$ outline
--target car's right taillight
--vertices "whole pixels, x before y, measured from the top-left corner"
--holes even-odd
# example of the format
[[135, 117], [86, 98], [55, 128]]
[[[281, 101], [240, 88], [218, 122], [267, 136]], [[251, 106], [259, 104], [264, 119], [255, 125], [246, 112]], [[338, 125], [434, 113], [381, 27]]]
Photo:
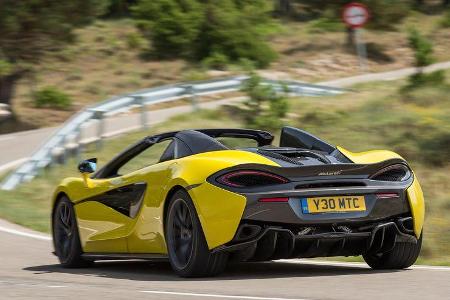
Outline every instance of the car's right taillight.
[[242, 188], [247, 187], [255, 187], [269, 185], [281, 184], [288, 183], [289, 180], [281, 176], [271, 173], [263, 171], [253, 170], [238, 170], [236, 171], [232, 171], [221, 176], [216, 179], [216, 181], [226, 186]]
[[384, 181], [392, 181], [397, 182], [404, 181], [410, 178], [412, 174], [410, 170], [406, 165], [402, 164], [396, 164], [384, 168], [378, 171], [369, 178], [373, 180]]

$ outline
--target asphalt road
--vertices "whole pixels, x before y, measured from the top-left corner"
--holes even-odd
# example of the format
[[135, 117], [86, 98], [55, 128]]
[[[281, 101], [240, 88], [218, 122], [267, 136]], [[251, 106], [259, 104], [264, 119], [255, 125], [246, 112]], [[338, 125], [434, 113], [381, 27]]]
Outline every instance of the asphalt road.
[[280, 261], [265, 263], [243, 263], [230, 266], [223, 275], [214, 278], [192, 279], [185, 279], [175, 276], [167, 263], [153, 263], [142, 261], [131, 261], [99, 262], [93, 267], [85, 269], [64, 269], [59, 266], [56, 258], [52, 254], [51, 242], [48, 237], [0, 220], [0, 299], [162, 299], [251, 299], [255, 300], [320, 299], [367, 299], [409, 299], [450, 299], [450, 268], [418, 266], [407, 270], [397, 271], [373, 271], [363, 264], [352, 264], [305, 260]]

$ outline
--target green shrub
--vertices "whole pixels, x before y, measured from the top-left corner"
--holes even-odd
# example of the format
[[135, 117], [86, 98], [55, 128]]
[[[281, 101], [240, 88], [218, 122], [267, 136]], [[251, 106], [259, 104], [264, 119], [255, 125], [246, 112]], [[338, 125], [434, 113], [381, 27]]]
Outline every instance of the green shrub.
[[10, 75], [13, 69], [13, 68], [12, 64], [11, 64], [5, 60], [0, 59], [0, 77]]
[[309, 27], [310, 27], [309, 31], [313, 33], [328, 32], [337, 32], [342, 31], [344, 30], [344, 26], [341, 20], [337, 19], [333, 19], [322, 17], [321, 17], [310, 22]]
[[447, 165], [450, 160], [450, 130], [449, 126], [434, 126], [436, 127], [427, 128], [426, 132], [417, 140], [418, 147], [420, 150], [420, 155], [424, 161], [432, 165], [439, 166]]
[[435, 60], [432, 55], [433, 53], [433, 46], [431, 42], [417, 30], [414, 28], [410, 30], [408, 37], [409, 44], [414, 52], [415, 60], [415, 65], [418, 67], [423, 67], [432, 64]]
[[222, 65], [224, 61], [237, 62], [243, 58], [254, 61], [257, 66], [264, 67], [276, 58], [275, 53], [264, 40], [269, 31], [267, 27], [272, 27], [271, 12], [272, 6], [268, 1], [262, 0], [249, 1], [235, 0], [208, 1], [194, 0], [141, 0], [133, 9], [133, 14], [137, 21], [137, 26], [146, 38], [150, 40], [155, 55], [164, 58], [178, 57], [198, 61], [206, 60], [214, 64]]
[[302, 115], [299, 120], [301, 124], [307, 124], [310, 126], [333, 126], [334, 124], [338, 124], [344, 121], [348, 118], [348, 113], [344, 111], [322, 110], [315, 110], [313, 111], [309, 111]]
[[[440, 87], [445, 88], [445, 75], [443, 71], [436, 71], [431, 73], [427, 73], [419, 72], [410, 76], [408, 80], [408, 84], [401, 90], [401, 94], [404, 96], [403, 98], [411, 96], [414, 90], [429, 87]], [[435, 90], [432, 92], [439, 93], [439, 90]]]
[[252, 72], [250, 77], [244, 84], [242, 91], [246, 93], [249, 99], [244, 103], [246, 108], [245, 122], [247, 127], [271, 130], [279, 129], [283, 124], [283, 120], [289, 110], [289, 103], [285, 95], [278, 93], [270, 86], [261, 84], [262, 78]]
[[72, 104], [72, 100], [71, 100], [70, 96], [55, 87], [49, 86], [44, 88], [34, 93], [33, 97], [34, 103], [36, 107], [45, 107], [61, 109], [65, 109], [69, 108]]
[[447, 124], [440, 122], [433, 124], [429, 124], [415, 121], [417, 123], [411, 123], [408, 129], [396, 130], [396, 135], [391, 137], [390, 142], [393, 146], [395, 151], [401, 154], [409, 160], [418, 161], [433, 166], [442, 166], [447, 164], [450, 160], [450, 129]]
[[200, 69], [191, 69], [183, 73], [183, 81], [199, 81], [208, 79], [208, 75], [204, 70]]
[[440, 25], [444, 28], [450, 28], [450, 9], [448, 9], [444, 14], [444, 15], [440, 23]]
[[441, 71], [439, 71], [428, 74], [423, 73], [423, 68], [435, 62], [435, 58], [433, 56], [433, 45], [431, 41], [430, 41], [417, 30], [413, 28], [410, 31], [408, 37], [410, 48], [414, 51], [415, 61], [415, 66], [419, 69], [417, 73], [410, 76], [408, 85], [405, 87], [404, 91], [414, 89], [425, 85], [429, 85], [442, 84], [445, 79], [444, 73]]
[[204, 17], [202, 5], [196, 0], [185, 0], [181, 1], [165, 0], [140, 0], [136, 6], [132, 7], [133, 14], [137, 21], [137, 25], [144, 36], [152, 42], [153, 49], [156, 55], [163, 58], [174, 57], [192, 58], [193, 45], [197, 39]]
[[394, 0], [396, 1], [388, 0], [366, 0], [361, 1], [368, 6], [371, 16], [368, 25], [369, 27], [374, 29], [389, 30], [394, 29], [395, 25], [400, 23], [401, 20], [408, 16], [411, 11], [413, 4], [413, 0]]
[[[367, 25], [369, 28], [383, 30], [391, 30], [405, 18], [411, 12], [414, 1], [412, 0], [362, 0], [356, 2], [361, 2], [367, 6], [371, 15], [370, 19]], [[310, 15], [307, 17], [318, 18], [340, 21], [343, 7], [348, 3], [353, 2], [348, 0], [336, 0], [332, 1], [326, 0], [303, 0], [298, 2], [302, 4], [298, 6], [303, 8], [303, 11]], [[323, 28], [332, 29], [330, 22], [326, 20], [318, 20], [318, 26]]]
[[225, 70], [226, 69], [229, 62], [227, 56], [219, 52], [214, 52], [208, 57], [204, 59], [203, 58], [202, 64], [208, 68], [213, 69], [221, 70]]
[[131, 33], [126, 36], [126, 43], [129, 49], [137, 49], [142, 48], [145, 42], [141, 35], [135, 32]]
[[435, 105], [444, 104], [448, 102], [450, 91], [450, 86], [442, 84], [443, 79], [438, 79], [437, 84], [433, 84], [434, 80], [423, 82], [423, 77], [427, 78], [429, 74], [422, 74], [426, 76], [421, 76], [422, 80], [420, 84], [421, 88], [409, 88], [403, 89], [401, 95], [402, 101], [408, 103], [413, 103], [422, 106]]

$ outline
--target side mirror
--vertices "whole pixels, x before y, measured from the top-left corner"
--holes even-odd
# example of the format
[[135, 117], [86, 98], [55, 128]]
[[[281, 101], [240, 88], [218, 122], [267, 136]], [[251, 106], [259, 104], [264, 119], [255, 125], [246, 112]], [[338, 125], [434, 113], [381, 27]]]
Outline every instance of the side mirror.
[[83, 161], [79, 163], [78, 168], [79, 171], [83, 174], [88, 173], [92, 173], [96, 171], [97, 167], [97, 158], [92, 158]]

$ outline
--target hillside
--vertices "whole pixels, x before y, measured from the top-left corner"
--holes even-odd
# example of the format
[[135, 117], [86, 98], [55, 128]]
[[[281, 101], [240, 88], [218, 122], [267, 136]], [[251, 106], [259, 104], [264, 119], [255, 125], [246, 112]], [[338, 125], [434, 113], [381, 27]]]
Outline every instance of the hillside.
[[[450, 234], [448, 230], [450, 226], [450, 185], [448, 179], [450, 140], [450, 106], [447, 95], [450, 91], [450, 72], [446, 72], [447, 84], [442, 86], [436, 86], [417, 89], [405, 95], [400, 91], [405, 84], [405, 80], [366, 84], [353, 87], [354, 92], [335, 97], [305, 98], [295, 98], [290, 100], [291, 108], [290, 113], [284, 123], [308, 130], [331, 143], [355, 151], [362, 151], [372, 149], [392, 149], [408, 159], [422, 185], [427, 205], [424, 246], [421, 258], [421, 263], [450, 265]], [[50, 200], [52, 191], [63, 176], [78, 176], [75, 160], [64, 166], [57, 166], [45, 172], [32, 181], [11, 192], [0, 191], [0, 217], [45, 232], [49, 231]], [[165, 131], [193, 128], [213, 128], [234, 126], [241, 127], [245, 126], [237, 107], [229, 107], [220, 111], [205, 110], [186, 116], [180, 116], [158, 125], [144, 132], [138, 132], [107, 141], [102, 151], [97, 151], [93, 148], [86, 150], [85, 157], [98, 157], [101, 166], [126, 146], [147, 135]]]
[[[220, 77], [243, 72], [243, 67], [236, 65], [229, 66], [225, 71], [211, 70], [200, 64], [193, 64], [180, 60], [157, 60], [148, 54], [148, 44], [138, 33], [132, 20], [131, 19], [100, 20], [89, 26], [77, 30], [75, 43], [66, 47], [60, 51], [48, 53], [42, 62], [34, 67], [36, 73], [21, 80], [17, 88], [13, 108], [19, 120], [0, 126], [0, 132], [6, 132], [60, 124], [76, 111], [88, 104], [96, 102], [115, 95], [170, 82]], [[278, 21], [268, 39], [278, 55], [277, 60], [266, 70], [259, 70], [262, 75], [277, 79], [292, 78], [311, 82], [359, 74], [358, 62], [353, 49], [346, 46], [344, 28], [339, 26], [331, 32], [315, 21], [294, 22], [290, 21]], [[440, 61], [450, 60], [450, 30], [440, 27], [442, 16], [415, 13], [398, 25], [396, 31], [387, 32], [367, 31], [363, 34], [369, 50], [369, 70], [375, 72], [395, 69], [412, 66], [413, 55], [407, 44], [407, 29], [415, 25], [433, 41], [436, 58]], [[31, 98], [32, 93], [46, 86], [54, 86], [68, 94], [73, 100], [73, 104], [68, 110], [59, 110], [35, 107]]]

